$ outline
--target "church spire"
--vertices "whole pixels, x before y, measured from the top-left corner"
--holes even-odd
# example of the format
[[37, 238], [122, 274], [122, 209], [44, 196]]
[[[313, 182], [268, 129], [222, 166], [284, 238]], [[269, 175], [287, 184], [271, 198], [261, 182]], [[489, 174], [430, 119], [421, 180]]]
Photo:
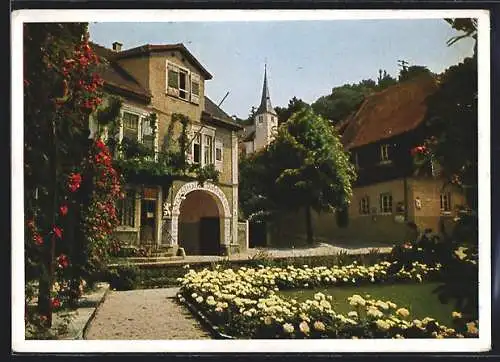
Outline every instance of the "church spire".
[[268, 87], [267, 82], [267, 62], [265, 65], [264, 80], [262, 94], [261, 102], [259, 107], [257, 111], [257, 114], [267, 113], [276, 114], [274, 109], [271, 104], [270, 96]]

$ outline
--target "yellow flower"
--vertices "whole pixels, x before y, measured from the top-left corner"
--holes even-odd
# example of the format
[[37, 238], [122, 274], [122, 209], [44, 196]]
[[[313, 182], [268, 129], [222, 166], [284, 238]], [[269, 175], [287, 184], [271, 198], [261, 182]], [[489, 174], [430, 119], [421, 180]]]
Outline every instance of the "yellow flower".
[[454, 311], [452, 312], [452, 316], [455, 320], [456, 319], [462, 318], [462, 313]]
[[389, 308], [388, 304], [382, 301], [378, 300], [377, 301], [375, 304], [376, 306], [381, 308], [385, 310], [389, 309]]
[[466, 323], [467, 331], [468, 333], [473, 334], [478, 334], [478, 332], [479, 332], [475, 322], [474, 321], [470, 321], [472, 322]]
[[409, 316], [409, 311], [405, 308], [399, 308], [396, 312], [396, 314], [400, 316], [405, 317]]
[[314, 329], [318, 331], [325, 331], [325, 326], [323, 322], [319, 321], [315, 321], [313, 325]]
[[299, 328], [301, 332], [305, 334], [309, 334], [310, 330], [309, 326], [306, 321], [302, 321], [299, 325]]
[[390, 327], [389, 323], [388, 323], [385, 321], [380, 319], [376, 321], [376, 323], [377, 327], [382, 330], [388, 330]]
[[459, 247], [458, 249], [454, 251], [454, 254], [461, 260], [462, 260], [468, 255], [464, 252], [468, 249], [464, 247]]
[[292, 334], [294, 332], [294, 328], [292, 324], [288, 323], [286, 323], [283, 325], [283, 329], [285, 333]]
[[381, 318], [383, 315], [383, 313], [375, 307], [373, 306], [369, 306], [367, 309], [367, 315], [376, 318]]

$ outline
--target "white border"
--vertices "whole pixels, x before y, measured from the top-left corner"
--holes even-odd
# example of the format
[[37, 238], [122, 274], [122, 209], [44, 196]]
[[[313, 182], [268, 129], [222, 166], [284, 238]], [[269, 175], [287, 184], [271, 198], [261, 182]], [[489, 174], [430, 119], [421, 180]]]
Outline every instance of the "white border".
[[[12, 270], [12, 349], [17, 352], [208, 352], [387, 352], [455, 352], [488, 351], [491, 347], [491, 274], [490, 239], [490, 84], [489, 12], [484, 10], [272, 10], [20, 10], [12, 12], [12, 85], [12, 120], [11, 124], [12, 154], [12, 266], [17, 265]], [[480, 338], [476, 339], [432, 340], [425, 339], [407, 340], [296, 340], [292, 343], [288, 340], [261, 340], [243, 341], [199, 340], [177, 341], [172, 340], [152, 341], [137, 340], [132, 343], [125, 341], [35, 341], [24, 339], [24, 221], [23, 144], [23, 56], [22, 51], [24, 22], [59, 22], [62, 18], [66, 22], [136, 22], [139, 17], [143, 22], [190, 21], [257, 21], [326, 20], [459, 18], [460, 17], [474, 17], [479, 19], [478, 52], [479, 102], [479, 214], [480, 225], [479, 236], [481, 241], [479, 251], [480, 302], [479, 311]]]

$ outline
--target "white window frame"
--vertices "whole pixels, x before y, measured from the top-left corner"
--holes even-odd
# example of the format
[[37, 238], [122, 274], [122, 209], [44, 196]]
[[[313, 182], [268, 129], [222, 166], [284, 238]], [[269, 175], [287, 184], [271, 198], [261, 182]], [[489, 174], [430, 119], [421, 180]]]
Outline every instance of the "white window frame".
[[442, 214], [451, 214], [452, 209], [451, 204], [451, 192], [445, 192], [440, 194], [440, 210]]
[[383, 163], [390, 163], [391, 161], [389, 157], [389, 144], [384, 144], [380, 145], [380, 162]]
[[[166, 81], [166, 92], [167, 94], [186, 101], [190, 101], [191, 97], [191, 92], [190, 94], [191, 88], [191, 78], [190, 74], [191, 74], [190, 70], [175, 63], [167, 60], [166, 63], [166, 73], [165, 77]], [[177, 88], [169, 86], [169, 70], [175, 71], [178, 75], [178, 82]], [[186, 89], [180, 87], [180, 74], [182, 73], [186, 74]], [[186, 93], [186, 97], [181, 97], [180, 92], [182, 91]]]
[[[211, 150], [212, 156], [212, 160], [211, 164], [215, 164], [215, 145], [216, 137], [215, 133], [216, 129], [214, 127], [206, 126], [197, 125], [199, 126], [193, 126], [189, 132], [189, 138], [190, 140], [198, 134], [199, 134], [201, 139], [200, 148], [200, 161], [199, 165], [202, 167], [206, 166], [205, 159], [205, 136], [210, 136], [212, 139], [212, 145]], [[190, 147], [188, 156], [188, 160], [190, 163], [194, 163], [194, 145], [197, 139], [193, 139], [193, 141]]]
[[[223, 166], [223, 151], [224, 153], [223, 143], [221, 139], [219, 138], [215, 138], [215, 151], [214, 158], [215, 166], [218, 171], [222, 172]], [[220, 151], [220, 160], [217, 159], [217, 151]]]
[[[386, 193], [381, 193], [379, 196], [379, 213], [382, 214], [392, 214], [393, 212], [393, 200], [392, 193], [388, 192]], [[390, 205], [390, 211], [387, 211], [386, 205]]]
[[[118, 140], [121, 143], [123, 140], [124, 132], [124, 127], [123, 118], [125, 113], [133, 114], [139, 117], [138, 122], [137, 141], [142, 144], [142, 126], [148, 116], [151, 112], [127, 104], [123, 104], [120, 113], [120, 125], [119, 129]], [[154, 138], [153, 139], [153, 148], [155, 160], [157, 160], [158, 154], [158, 132], [155, 133], [153, 128], [152, 130]], [[156, 121], [158, 127], [158, 118]]]
[[359, 201], [359, 214], [362, 216], [371, 214], [370, 213], [370, 200], [369, 196], [365, 195]]

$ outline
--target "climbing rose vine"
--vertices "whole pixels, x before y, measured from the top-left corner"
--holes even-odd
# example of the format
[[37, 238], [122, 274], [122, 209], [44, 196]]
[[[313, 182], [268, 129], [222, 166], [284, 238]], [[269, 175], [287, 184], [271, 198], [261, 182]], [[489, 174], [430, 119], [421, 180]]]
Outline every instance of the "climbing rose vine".
[[119, 222], [115, 205], [115, 201], [124, 197], [121, 188], [121, 177], [112, 165], [112, 158], [108, 148], [99, 138], [92, 146], [88, 156], [85, 160], [83, 167], [88, 175], [92, 175], [94, 187], [87, 210], [83, 211], [84, 225], [84, 230], [88, 243], [87, 251], [90, 263], [96, 265], [100, 265], [106, 259], [108, 247], [113, 230], [118, 226]]

